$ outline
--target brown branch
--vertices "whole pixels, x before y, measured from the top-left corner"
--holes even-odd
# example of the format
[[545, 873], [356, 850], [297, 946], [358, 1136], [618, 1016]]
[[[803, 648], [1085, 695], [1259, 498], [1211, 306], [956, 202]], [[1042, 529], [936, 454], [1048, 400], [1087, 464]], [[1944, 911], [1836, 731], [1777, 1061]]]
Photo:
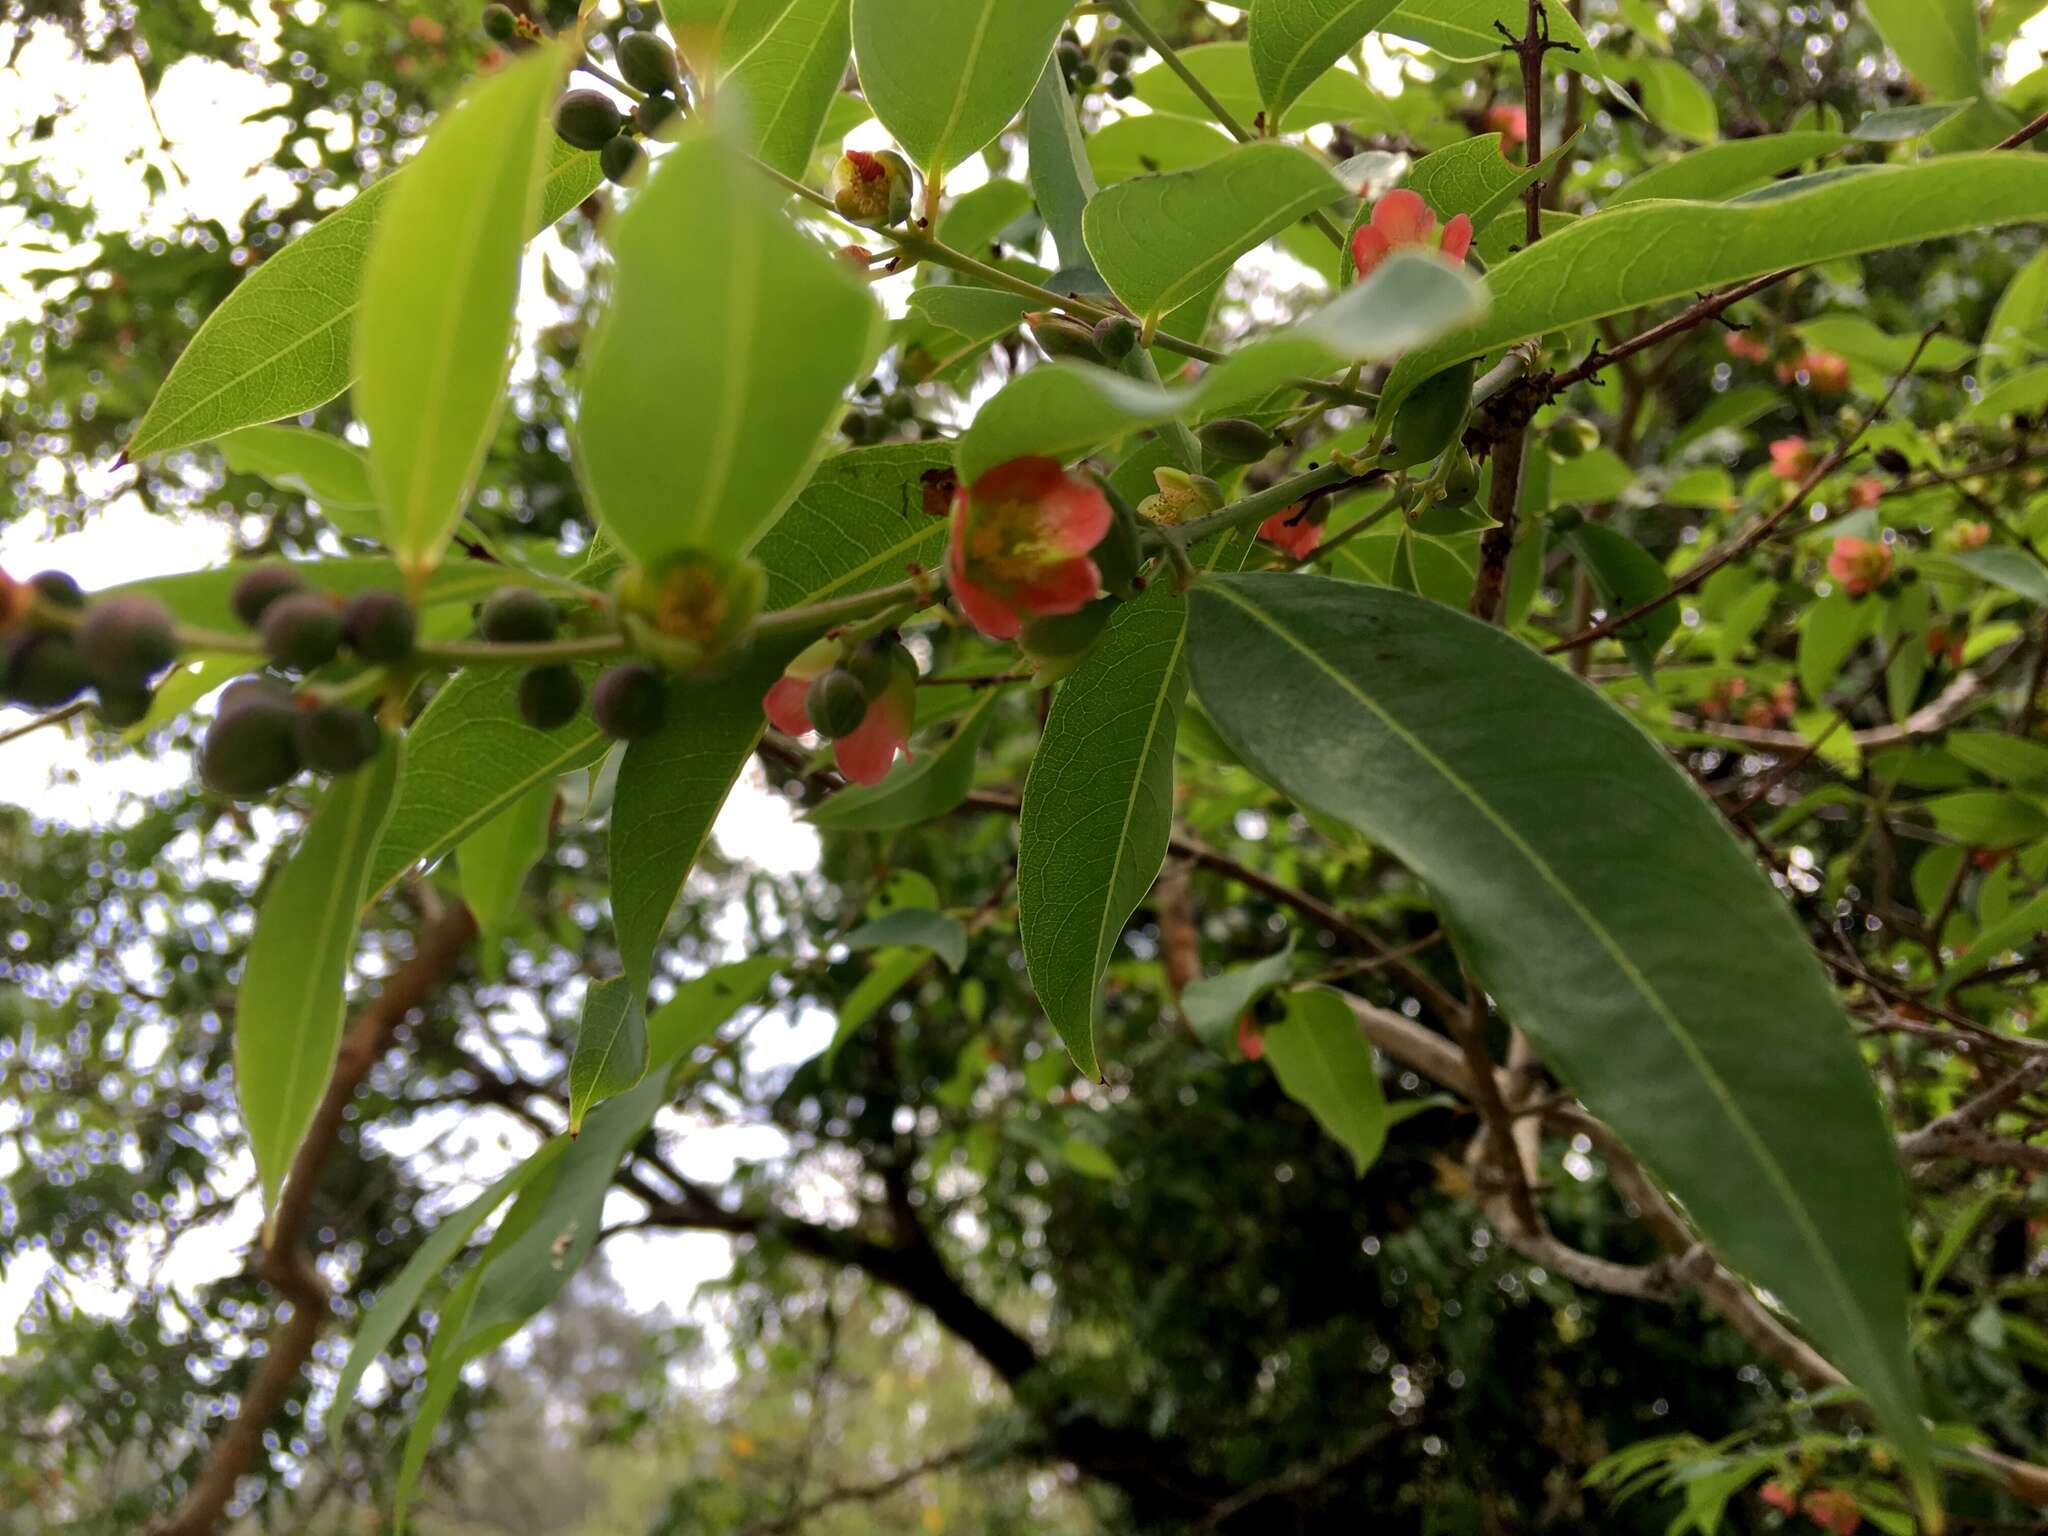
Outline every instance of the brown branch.
[[927, 1475], [988, 1454], [985, 1447], [970, 1443], [929, 1456], [873, 1482], [836, 1488], [779, 1516], [743, 1528], [739, 1536], [783, 1536], [816, 1517], [844, 1504], [879, 1502]]
[[270, 1227], [270, 1238], [253, 1269], [291, 1308], [276, 1329], [253, 1379], [241, 1395], [236, 1414], [175, 1513], [150, 1528], [150, 1536], [208, 1536], [221, 1525], [239, 1483], [258, 1453], [265, 1430], [288, 1398], [325, 1325], [331, 1304], [328, 1289], [303, 1244], [324, 1168], [335, 1147], [351, 1100], [403, 1019], [446, 981], [478, 930], [469, 909], [458, 902], [445, 907], [423, 928], [414, 955], [391, 976], [376, 999], [362, 1011], [341, 1044], [332, 1079], [295, 1157]]
[[1554, 655], [1570, 651], [1610, 635], [1703, 584], [1712, 574], [1752, 550], [1802, 507], [1818, 485], [1847, 461], [1870, 426], [1883, 417], [1930, 341], [1940, 328], [1938, 324], [1924, 332], [1909, 361], [1894, 379], [1883, 398], [1847, 438], [1819, 462], [1774, 511], [1757, 520], [1733, 540], [1692, 565], [1661, 594], [1616, 614], [1573, 636], [1545, 647], [1545, 654]]

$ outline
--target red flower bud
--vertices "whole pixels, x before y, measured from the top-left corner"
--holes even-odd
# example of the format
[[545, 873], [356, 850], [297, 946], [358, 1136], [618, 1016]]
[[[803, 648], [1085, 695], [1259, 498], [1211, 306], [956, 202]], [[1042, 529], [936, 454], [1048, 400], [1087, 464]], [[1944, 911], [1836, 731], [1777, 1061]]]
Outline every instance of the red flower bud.
[[1816, 1526], [1837, 1536], [1855, 1536], [1863, 1522], [1856, 1500], [1849, 1492], [1837, 1489], [1821, 1489], [1807, 1494], [1800, 1507], [1805, 1516]]
[[1439, 241], [1437, 216], [1422, 196], [1406, 188], [1388, 192], [1374, 205], [1370, 222], [1359, 227], [1352, 236], [1351, 248], [1358, 277], [1367, 277], [1397, 248], [1412, 246], [1428, 249], [1433, 243], [1450, 261], [1462, 263], [1472, 243], [1474, 231], [1470, 217], [1461, 213], [1444, 226]]
[[1528, 121], [1526, 108], [1508, 104], [1497, 104], [1486, 111], [1484, 120], [1488, 129], [1501, 135], [1503, 154], [1527, 141], [1528, 135]]
[[1817, 461], [1809, 444], [1804, 438], [1795, 436], [1774, 440], [1769, 447], [1772, 475], [1788, 483], [1797, 483], [1811, 473]]
[[1880, 586], [1891, 572], [1893, 561], [1890, 547], [1884, 543], [1851, 537], [1842, 537], [1835, 540], [1826, 562], [1828, 574], [1851, 596], [1862, 596]]
[[1727, 333], [1724, 343], [1727, 352], [1737, 359], [1761, 365], [1769, 359], [1770, 349], [1766, 343], [1748, 331], [1735, 331]]

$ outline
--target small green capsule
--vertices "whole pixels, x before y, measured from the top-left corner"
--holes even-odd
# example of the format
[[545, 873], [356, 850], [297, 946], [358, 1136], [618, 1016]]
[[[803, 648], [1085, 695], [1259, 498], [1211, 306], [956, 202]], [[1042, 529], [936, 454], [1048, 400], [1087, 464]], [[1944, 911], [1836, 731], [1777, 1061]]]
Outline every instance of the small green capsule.
[[531, 588], [520, 586], [506, 586], [498, 589], [486, 601], [479, 614], [479, 632], [486, 641], [497, 644], [532, 644], [552, 641], [558, 633], [560, 620], [555, 606], [543, 595]]
[[1463, 506], [1475, 500], [1480, 482], [1479, 471], [1470, 453], [1461, 444], [1450, 451], [1451, 457], [1441, 483], [1442, 499], [1448, 506]]
[[1196, 435], [1207, 452], [1220, 461], [1231, 464], [1251, 464], [1265, 458], [1277, 445], [1277, 440], [1269, 430], [1245, 418], [1227, 417], [1210, 421], [1200, 427]]
[[1600, 446], [1600, 433], [1594, 423], [1582, 416], [1567, 412], [1555, 418], [1546, 429], [1546, 443], [1552, 453], [1560, 459], [1572, 460], [1582, 457]]
[[870, 696], [859, 677], [845, 667], [835, 667], [819, 675], [812, 683], [806, 696], [806, 710], [815, 730], [827, 740], [837, 740], [858, 731], [868, 715]]
[[899, 668], [899, 660], [909, 662], [910, 658], [893, 636], [884, 635], [872, 638], [863, 643], [845, 662], [845, 667], [859, 682], [869, 699], [881, 698], [888, 690]]
[[648, 94], [673, 93], [680, 88], [681, 71], [675, 50], [658, 36], [647, 32], [630, 32], [621, 36], [617, 44], [617, 59], [620, 73], [627, 83]]
[[589, 151], [600, 150], [619, 135], [624, 125], [623, 115], [609, 95], [595, 89], [575, 89], [565, 93], [555, 105], [554, 122], [558, 136], [574, 148]]
[[1055, 312], [1041, 311], [1028, 313], [1024, 317], [1033, 338], [1049, 358], [1056, 360], [1067, 358], [1100, 364], [1104, 360], [1096, 342], [1093, 328], [1069, 317]]
[[599, 152], [600, 167], [605, 177], [615, 185], [624, 186], [637, 185], [646, 163], [645, 151], [633, 138], [622, 135], [606, 143]]
[[662, 726], [667, 708], [667, 690], [661, 674], [648, 665], [633, 663], [613, 667], [600, 676], [591, 694], [591, 711], [601, 731], [617, 740], [635, 740], [652, 734]]
[[1097, 323], [1093, 332], [1095, 346], [1104, 361], [1113, 365], [1120, 363], [1138, 346], [1139, 330], [1137, 324], [1127, 316], [1112, 315]]

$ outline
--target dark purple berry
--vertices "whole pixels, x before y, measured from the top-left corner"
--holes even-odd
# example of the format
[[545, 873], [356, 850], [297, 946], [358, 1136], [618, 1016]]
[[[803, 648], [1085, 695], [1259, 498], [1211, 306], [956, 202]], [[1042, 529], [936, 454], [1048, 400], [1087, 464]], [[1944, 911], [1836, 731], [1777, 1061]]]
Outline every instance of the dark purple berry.
[[343, 630], [349, 648], [362, 660], [373, 665], [392, 665], [404, 662], [412, 656], [417, 634], [417, 615], [408, 603], [396, 592], [381, 589], [362, 592], [349, 601], [342, 613]]
[[300, 768], [295, 738], [298, 714], [289, 691], [271, 679], [245, 678], [231, 685], [224, 693], [200, 751], [200, 777], [207, 787], [239, 800], [260, 797], [290, 779]]
[[69, 634], [50, 631], [30, 631], [14, 635], [7, 643], [4, 668], [4, 693], [8, 701], [39, 709], [56, 709], [76, 699], [93, 682], [90, 673]]
[[177, 654], [171, 614], [159, 601], [145, 596], [133, 595], [107, 599], [91, 607], [77, 630], [77, 648], [96, 680], [118, 687], [142, 685], [171, 665]]
[[531, 587], [507, 586], [498, 589], [484, 604], [479, 615], [479, 631], [486, 641], [502, 644], [542, 643], [554, 639], [559, 629], [559, 616], [552, 602]]
[[581, 680], [573, 668], [566, 665], [550, 665], [531, 669], [522, 677], [518, 692], [518, 706], [523, 721], [536, 730], [549, 731], [558, 729], [573, 719], [581, 708], [584, 690]]
[[328, 664], [338, 656], [343, 637], [341, 613], [330, 596], [303, 591], [272, 601], [263, 614], [260, 630], [266, 653], [274, 664], [284, 669], [308, 673]]
[[591, 709], [598, 726], [607, 735], [620, 740], [632, 740], [648, 736], [661, 727], [666, 713], [666, 686], [659, 672], [643, 664], [627, 664], [613, 667], [600, 676], [591, 694]]
[[341, 703], [329, 703], [296, 710], [294, 741], [300, 762], [315, 772], [332, 775], [352, 773], [377, 756], [381, 732], [375, 719], [367, 710]]
[[234, 612], [243, 624], [253, 629], [259, 625], [265, 611], [274, 600], [302, 591], [303, 584], [295, 573], [283, 565], [263, 565], [250, 570], [235, 583], [230, 600]]

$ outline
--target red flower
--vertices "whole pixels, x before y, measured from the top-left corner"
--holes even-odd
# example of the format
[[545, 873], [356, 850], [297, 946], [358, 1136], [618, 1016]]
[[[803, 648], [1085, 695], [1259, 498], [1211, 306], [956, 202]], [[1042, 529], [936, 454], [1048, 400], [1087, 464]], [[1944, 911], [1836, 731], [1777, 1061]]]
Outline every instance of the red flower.
[[1746, 331], [1733, 331], [1726, 334], [1724, 345], [1729, 354], [1738, 359], [1757, 364], [1767, 361], [1771, 350], [1765, 342]]
[[[834, 743], [835, 760], [842, 775], [851, 782], [864, 785], [878, 783], [887, 775], [899, 750], [909, 759], [908, 741], [915, 712], [915, 666], [899, 646], [888, 686], [877, 696], [871, 696], [866, 715], [857, 729]], [[821, 640], [799, 655], [763, 698], [764, 713], [774, 726], [791, 735], [805, 735], [813, 729], [808, 712], [807, 698], [814, 679], [841, 663], [841, 646], [832, 640]]]
[[1528, 122], [1526, 109], [1520, 106], [1497, 104], [1486, 111], [1484, 120], [1487, 127], [1501, 135], [1503, 153], [1523, 143], [1528, 139]]
[[1881, 477], [1867, 476], [1857, 479], [1852, 485], [1849, 500], [1852, 507], [1858, 509], [1875, 508], [1882, 500], [1886, 490], [1886, 483]]
[[1774, 1480], [1764, 1484], [1759, 1493], [1762, 1500], [1773, 1507], [1788, 1515], [1794, 1512], [1798, 1506], [1797, 1495], [1785, 1485]]
[[1075, 613], [1097, 596], [1101, 585], [1099, 569], [1087, 554], [1109, 533], [1114, 513], [1099, 487], [1069, 474], [1051, 457], [1026, 457], [998, 465], [955, 493], [948, 569], [951, 591], [975, 629], [994, 641], [1014, 640], [1030, 619]]
[[1957, 523], [1950, 531], [1948, 541], [1955, 550], [1968, 551], [1984, 547], [1989, 542], [1991, 531], [1989, 523], [1982, 521], [1965, 521]]
[[1875, 589], [1889, 576], [1893, 563], [1890, 547], [1884, 543], [1851, 537], [1840, 537], [1835, 540], [1826, 562], [1828, 574], [1851, 596], [1861, 596]]
[[1321, 541], [1324, 529], [1320, 520], [1303, 515], [1300, 504], [1296, 503], [1269, 517], [1259, 527], [1258, 538], [1283, 550], [1298, 560], [1304, 560], [1314, 553]]
[[1850, 380], [1850, 366], [1847, 360], [1839, 355], [1823, 351], [1808, 351], [1793, 361], [1779, 366], [1776, 372], [1781, 383], [1790, 384], [1803, 375], [1807, 384], [1818, 392], [1838, 394], [1848, 391]]
[[1445, 257], [1462, 264], [1473, 240], [1473, 228], [1470, 218], [1462, 212], [1445, 225], [1437, 242], [1437, 216], [1425, 200], [1411, 189], [1397, 189], [1384, 195], [1374, 206], [1370, 223], [1359, 226], [1353, 235], [1351, 248], [1359, 278], [1368, 277], [1395, 249], [1407, 246], [1429, 247], [1434, 241]]
[[1817, 461], [1808, 442], [1803, 437], [1788, 437], [1773, 441], [1769, 447], [1772, 475], [1789, 484], [1804, 480], [1813, 469]]
[[1862, 1518], [1854, 1496], [1846, 1491], [1834, 1489], [1821, 1489], [1807, 1494], [1800, 1509], [1814, 1525], [1837, 1536], [1852, 1536], [1861, 1528]]
[[1263, 1034], [1256, 1024], [1252, 1014], [1248, 1011], [1237, 1021], [1236, 1042], [1241, 1055], [1248, 1061], [1259, 1061], [1264, 1055]]

